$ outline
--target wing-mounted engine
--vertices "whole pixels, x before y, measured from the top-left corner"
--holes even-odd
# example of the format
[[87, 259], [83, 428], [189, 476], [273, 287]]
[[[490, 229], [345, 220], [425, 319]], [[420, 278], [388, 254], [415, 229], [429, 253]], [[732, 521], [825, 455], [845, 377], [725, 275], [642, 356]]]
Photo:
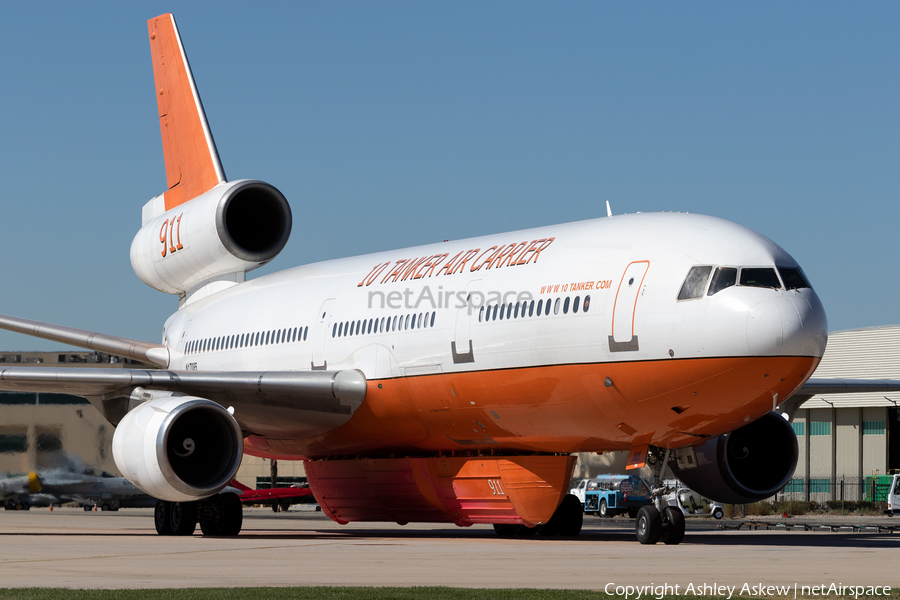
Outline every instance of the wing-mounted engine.
[[288, 202], [276, 188], [264, 182], [247, 180], [218, 183], [211, 190], [166, 211], [164, 196], [155, 197], [143, 209], [143, 226], [133, 240], [130, 255], [134, 271], [144, 283], [163, 292], [180, 295], [190, 293], [210, 281], [243, 281], [245, 273], [264, 265], [280, 253], [290, 236], [292, 217]]
[[113, 440], [113, 454], [116, 465], [122, 474], [144, 492], [159, 499], [176, 502], [191, 501], [211, 496], [226, 487], [234, 477], [241, 463], [243, 448], [243, 437], [240, 427], [229, 411], [208, 399], [179, 395], [167, 395], [157, 392], [154, 398], [145, 402], [128, 412], [116, 428]]
[[716, 502], [742, 504], [759, 501], [774, 495], [790, 481], [798, 460], [798, 443], [792, 426], [776, 412], [770, 412], [761, 418], [734, 431], [714, 438], [695, 448], [697, 467], [679, 469], [675, 462], [671, 463], [672, 468], [678, 478], [693, 490]]

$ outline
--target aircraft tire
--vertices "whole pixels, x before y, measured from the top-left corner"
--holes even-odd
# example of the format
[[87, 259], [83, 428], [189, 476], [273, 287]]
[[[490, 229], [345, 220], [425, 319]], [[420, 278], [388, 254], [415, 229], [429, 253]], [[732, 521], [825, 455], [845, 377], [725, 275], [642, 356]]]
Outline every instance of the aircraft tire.
[[180, 502], [171, 504], [169, 519], [173, 536], [174, 535], [184, 536], [193, 534], [197, 524], [197, 508], [195, 502]]
[[213, 517], [200, 522], [201, 531], [204, 535], [227, 536], [236, 536], [240, 531], [242, 524], [242, 506], [238, 495], [227, 493], [212, 497], [208, 501], [212, 510]]
[[641, 544], [650, 545], [656, 544], [660, 538], [662, 530], [662, 519], [660, 514], [656, 507], [651, 505], [641, 507], [636, 518], [635, 525], [636, 537]]
[[516, 537], [531, 537], [535, 536], [538, 532], [538, 527], [528, 527], [524, 525], [516, 525], [516, 531], [515, 533]]
[[[171, 506], [172, 503], [165, 501], [157, 500], [154, 512], [154, 521], [156, 530], [159, 535], [172, 535], [172, 529], [170, 520]], [[89, 507], [85, 507], [85, 510], [90, 510]]]
[[567, 494], [563, 499], [554, 516], [558, 515], [561, 519], [559, 525], [558, 535], [566, 537], [574, 537], [580, 534], [583, 524], [583, 520], [584, 516], [582, 504], [574, 494]]
[[665, 513], [662, 525], [661, 536], [662, 541], [668, 545], [676, 545], [681, 543], [685, 534], [685, 517], [681, 510], [676, 507], [670, 506], [665, 507]]

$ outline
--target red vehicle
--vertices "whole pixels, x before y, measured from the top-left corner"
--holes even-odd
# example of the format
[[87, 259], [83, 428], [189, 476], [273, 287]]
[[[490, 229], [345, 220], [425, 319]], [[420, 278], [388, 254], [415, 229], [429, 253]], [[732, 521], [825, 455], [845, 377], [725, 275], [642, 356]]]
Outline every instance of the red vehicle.
[[253, 489], [233, 479], [229, 485], [240, 491], [239, 497], [242, 504], [259, 504], [272, 505], [273, 509], [280, 506], [284, 512], [291, 504], [307, 504], [316, 503], [311, 488], [295, 484], [289, 487], [280, 487], [261, 489]]

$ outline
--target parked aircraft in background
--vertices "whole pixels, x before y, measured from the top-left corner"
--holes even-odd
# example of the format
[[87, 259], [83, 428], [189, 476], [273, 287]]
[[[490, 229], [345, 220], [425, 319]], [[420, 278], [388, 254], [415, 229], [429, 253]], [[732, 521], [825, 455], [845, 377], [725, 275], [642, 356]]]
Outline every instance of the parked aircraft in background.
[[4, 506], [7, 510], [21, 508], [26, 508], [28, 505], [26, 501], [29, 496], [40, 492], [42, 487], [42, 483], [38, 474], [34, 472], [20, 475], [8, 475], [0, 479], [0, 498], [3, 502]]
[[691, 488], [718, 502], [747, 502], [771, 496], [790, 479], [798, 458], [794, 430], [775, 410], [792, 395], [850, 385], [869, 390], [898, 389], [898, 382], [820, 382], [804, 387], [825, 350], [827, 326], [823, 306], [797, 262], [774, 242], [739, 225], [712, 217], [674, 213], [620, 215], [312, 264], [245, 281], [246, 273], [274, 259], [289, 240], [293, 215], [284, 196], [269, 183], [226, 179], [172, 15], [161, 15], [148, 23], [168, 190], [146, 203], [130, 255], [135, 272], [147, 285], [180, 298], [179, 310], [166, 321], [161, 344], [143, 342], [12, 317], [0, 317], [4, 329], [152, 363], [163, 370], [90, 370], [14, 367], [0, 369], [0, 389], [66, 392], [87, 397], [116, 428], [112, 449], [118, 469], [142, 490], [163, 500], [155, 514], [159, 533], [191, 534], [199, 521], [204, 533], [237, 534], [241, 523], [241, 505], [234, 494], [218, 494], [232, 480], [244, 453], [271, 458], [305, 460], [310, 487], [323, 511], [337, 522], [362, 521], [489, 523], [501, 529], [571, 535], [581, 531], [581, 504], [567, 493], [577, 451], [629, 451], [629, 467], [651, 466], [656, 503], [639, 510], [635, 530], [641, 543], [679, 543], [684, 535], [684, 517], [662, 503], [661, 475], [668, 465]]
[[117, 510], [124, 507], [155, 507], [156, 500], [139, 489], [124, 477], [118, 477], [103, 471], [98, 471], [86, 465], [78, 456], [66, 455], [57, 467], [45, 469], [22, 476], [0, 480], [0, 493], [5, 500], [5, 509], [26, 510], [33, 506], [51, 506], [75, 502], [81, 504], [88, 510], [96, 506], [103, 510]]

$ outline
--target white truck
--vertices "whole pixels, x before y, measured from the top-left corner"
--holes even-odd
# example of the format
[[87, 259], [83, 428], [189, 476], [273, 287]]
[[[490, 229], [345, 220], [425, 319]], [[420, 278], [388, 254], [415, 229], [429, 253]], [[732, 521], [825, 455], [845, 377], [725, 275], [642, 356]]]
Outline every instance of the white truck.
[[690, 489], [678, 480], [668, 480], [664, 482], [675, 490], [663, 497], [668, 505], [678, 507], [685, 516], [700, 516], [711, 515], [716, 519], [722, 519], [724, 515], [724, 508], [721, 504], [711, 501], [707, 501], [708, 506], [708, 510], [704, 511], [702, 497], [696, 492]]
[[884, 512], [890, 516], [900, 513], [900, 474], [894, 474], [891, 484], [891, 487], [888, 493], [887, 499], [888, 507]]

